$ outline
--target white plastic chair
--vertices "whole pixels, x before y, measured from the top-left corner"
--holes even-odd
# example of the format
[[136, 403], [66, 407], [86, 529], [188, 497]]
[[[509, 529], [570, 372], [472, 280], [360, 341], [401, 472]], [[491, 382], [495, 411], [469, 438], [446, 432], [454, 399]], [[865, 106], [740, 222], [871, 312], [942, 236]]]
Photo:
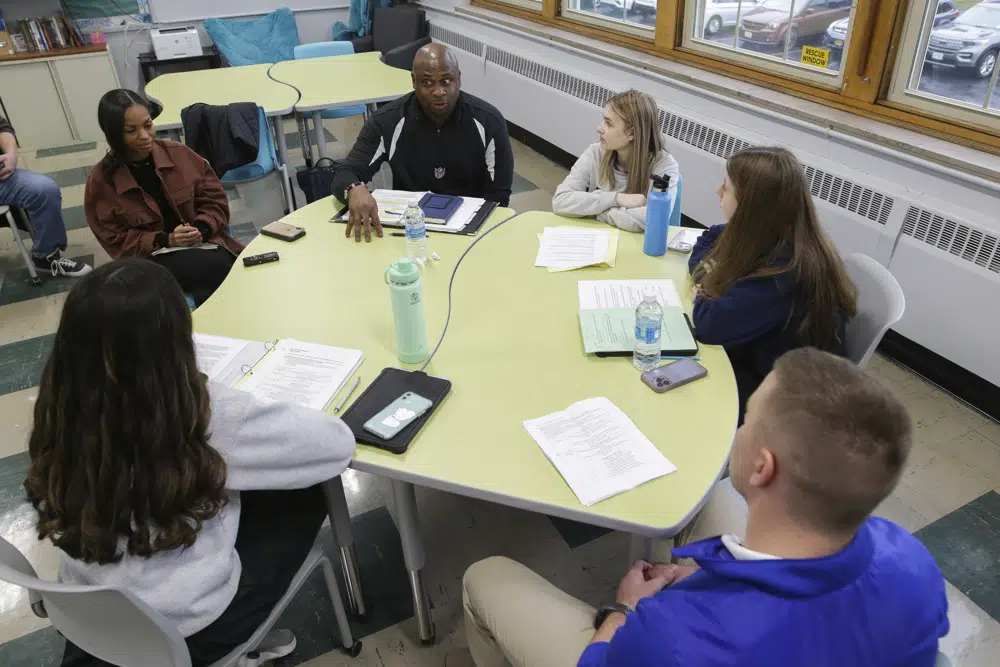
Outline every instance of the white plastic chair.
[[871, 257], [858, 253], [845, 260], [846, 269], [858, 290], [858, 313], [846, 324], [846, 343], [847, 357], [856, 363], [860, 368], [865, 368], [880, 341], [888, 329], [902, 318], [905, 308], [905, 297], [897, 281], [887, 269]]
[[[111, 587], [70, 585], [40, 579], [29, 562], [19, 550], [0, 537], [0, 580], [28, 589], [32, 611], [38, 616], [50, 618], [53, 626], [71, 642], [94, 657], [124, 667], [191, 667], [191, 662], [185, 641], [172, 623], [129, 591]], [[293, 579], [286, 593], [248, 641], [210, 667], [232, 667], [238, 664], [242, 656], [253, 651], [259, 646], [292, 599], [315, 569], [321, 565], [333, 606], [343, 649], [350, 657], [356, 657], [361, 651], [361, 642], [353, 640], [332, 565], [319, 546], [315, 545]]]

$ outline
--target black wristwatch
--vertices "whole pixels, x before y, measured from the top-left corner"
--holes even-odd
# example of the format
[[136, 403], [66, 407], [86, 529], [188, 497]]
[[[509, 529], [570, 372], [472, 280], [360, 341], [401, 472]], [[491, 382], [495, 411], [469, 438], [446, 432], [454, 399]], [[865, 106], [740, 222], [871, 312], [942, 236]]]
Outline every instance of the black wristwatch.
[[626, 616], [635, 611], [632, 607], [622, 603], [616, 603], [612, 605], [606, 605], [599, 608], [596, 614], [594, 622], [594, 629], [596, 630], [600, 628], [611, 613], [620, 613]]

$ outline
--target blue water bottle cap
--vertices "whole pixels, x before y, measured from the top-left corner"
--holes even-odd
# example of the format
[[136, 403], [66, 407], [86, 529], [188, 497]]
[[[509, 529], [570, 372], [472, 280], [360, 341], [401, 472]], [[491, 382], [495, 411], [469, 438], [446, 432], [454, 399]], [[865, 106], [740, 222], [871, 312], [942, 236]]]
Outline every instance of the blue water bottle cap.
[[404, 258], [392, 263], [386, 273], [386, 281], [398, 285], [408, 285], [417, 281], [420, 277], [419, 266], [414, 260]]

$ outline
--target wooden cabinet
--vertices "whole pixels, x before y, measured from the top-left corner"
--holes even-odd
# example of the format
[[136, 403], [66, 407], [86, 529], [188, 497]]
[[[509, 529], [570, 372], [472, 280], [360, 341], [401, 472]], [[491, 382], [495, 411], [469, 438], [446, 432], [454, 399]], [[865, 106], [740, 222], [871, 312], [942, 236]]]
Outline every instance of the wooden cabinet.
[[103, 139], [97, 120], [98, 100], [108, 91], [119, 87], [117, 75], [109, 54], [103, 45], [57, 54], [26, 54], [11, 60], [0, 60], [0, 101], [3, 113], [13, 125], [21, 147], [35, 150], [66, 145], [80, 141], [93, 141]]

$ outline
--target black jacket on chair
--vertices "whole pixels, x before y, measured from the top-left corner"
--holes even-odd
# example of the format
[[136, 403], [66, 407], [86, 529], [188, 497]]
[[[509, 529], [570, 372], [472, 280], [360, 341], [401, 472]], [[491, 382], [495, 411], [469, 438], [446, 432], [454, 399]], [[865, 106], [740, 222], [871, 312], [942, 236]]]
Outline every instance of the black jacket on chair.
[[181, 113], [186, 145], [207, 160], [220, 179], [229, 170], [254, 162], [258, 155], [261, 130], [258, 119], [258, 109], [255, 104], [248, 102], [217, 106], [198, 103], [185, 108]]

